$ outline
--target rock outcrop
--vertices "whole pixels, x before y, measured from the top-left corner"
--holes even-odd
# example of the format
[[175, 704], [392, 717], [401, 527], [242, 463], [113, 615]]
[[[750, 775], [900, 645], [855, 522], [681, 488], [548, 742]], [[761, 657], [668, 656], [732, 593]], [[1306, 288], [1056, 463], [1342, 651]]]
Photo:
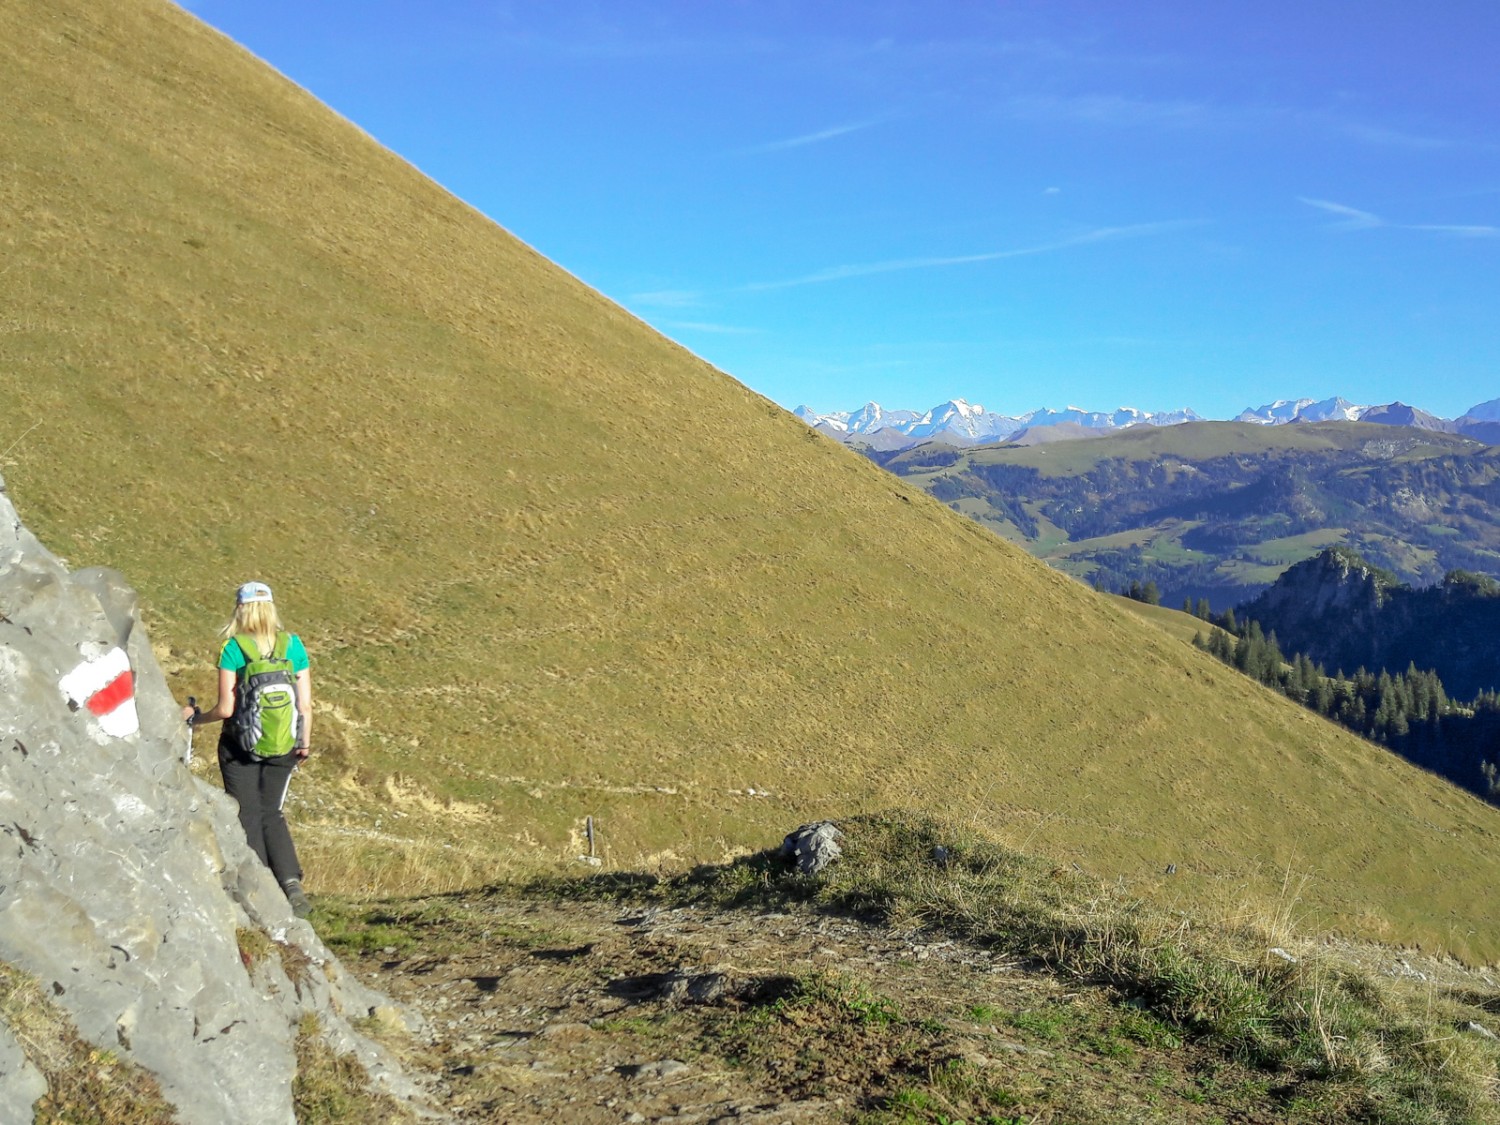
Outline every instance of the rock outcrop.
[[[36, 978], [92, 1045], [128, 1058], [153, 1074], [183, 1123], [292, 1123], [296, 1036], [307, 1015], [314, 1015], [329, 1048], [358, 1056], [377, 1087], [407, 1098], [414, 1090], [380, 1048], [356, 1032], [350, 1023], [390, 1003], [346, 975], [306, 922], [294, 918], [273, 878], [247, 847], [231, 800], [184, 767], [185, 729], [136, 613], [135, 595], [118, 573], [98, 568], [72, 573], [21, 525], [0, 481], [0, 961]], [[11, 1033], [0, 1023], [0, 1107], [6, 1121], [21, 1120], [43, 1090]]]
[[1296, 615], [1306, 619], [1333, 618], [1343, 628], [1368, 628], [1389, 597], [1389, 591], [1398, 584], [1393, 576], [1379, 571], [1353, 552], [1340, 548], [1330, 548], [1287, 569], [1272, 587], [1243, 607], [1243, 614], [1261, 622], [1263, 628], [1275, 627], [1283, 616]]
[[812, 875], [818, 874], [841, 858], [842, 848], [839, 842], [843, 834], [833, 821], [820, 821], [801, 826], [785, 837], [779, 851], [780, 858], [789, 865], [794, 865], [801, 874]]
[[1500, 584], [1483, 575], [1453, 569], [1438, 584], [1414, 590], [1346, 548], [1332, 548], [1289, 568], [1268, 591], [1237, 609], [1239, 615], [1257, 621], [1266, 633], [1275, 632], [1284, 654], [1304, 653], [1331, 672], [1354, 673], [1357, 668], [1405, 672], [1409, 665], [1437, 672], [1449, 696], [1467, 701], [1480, 692], [1500, 689]]

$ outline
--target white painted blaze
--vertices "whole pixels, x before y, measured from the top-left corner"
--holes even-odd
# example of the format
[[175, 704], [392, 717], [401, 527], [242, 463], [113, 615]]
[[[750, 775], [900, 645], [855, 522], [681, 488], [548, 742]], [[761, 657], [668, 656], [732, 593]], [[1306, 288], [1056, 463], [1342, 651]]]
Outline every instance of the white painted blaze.
[[123, 649], [116, 647], [101, 656], [84, 662], [61, 678], [58, 685], [65, 697], [76, 707], [94, 716], [104, 733], [117, 738], [127, 737], [139, 732], [139, 718], [134, 694], [133, 675], [128, 658]]

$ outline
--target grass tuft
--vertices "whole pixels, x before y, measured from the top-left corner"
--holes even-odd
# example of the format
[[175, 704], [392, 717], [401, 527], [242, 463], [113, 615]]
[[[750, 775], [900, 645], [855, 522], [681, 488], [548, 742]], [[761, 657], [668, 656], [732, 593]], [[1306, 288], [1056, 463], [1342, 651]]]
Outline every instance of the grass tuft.
[[8, 965], [0, 962], [0, 1021], [12, 1031], [28, 1060], [45, 1076], [48, 1090], [34, 1107], [34, 1125], [172, 1125], [179, 1120], [173, 1107], [165, 1099], [154, 1076], [117, 1054], [92, 1047], [79, 1036], [70, 1018], [47, 996], [38, 980]]
[[[802, 904], [852, 914], [890, 925], [936, 932], [1028, 959], [1079, 985], [1100, 987], [1114, 998], [1118, 1013], [1104, 1032], [1074, 1027], [1066, 1009], [1044, 1009], [1010, 1016], [1010, 1025], [1045, 1043], [1078, 1039], [1104, 1057], [1124, 1057], [1138, 1045], [1169, 1048], [1187, 1039], [1212, 1045], [1227, 1058], [1276, 1076], [1287, 1120], [1353, 1119], [1384, 1124], [1500, 1122], [1496, 1093], [1500, 1043], [1464, 1029], [1500, 1001], [1500, 995], [1438, 993], [1432, 985], [1414, 992], [1307, 942], [1298, 942], [1285, 902], [1268, 909], [1237, 908], [1218, 919], [1165, 910], [1085, 874], [993, 845], [968, 832], [918, 814], [892, 813], [844, 820], [844, 859], [826, 874], [811, 878], [788, 872], [772, 850], [664, 880], [608, 876], [573, 881], [537, 880], [530, 893], [651, 899], [724, 908], [784, 909]], [[841, 1002], [854, 1022], [900, 1019], [873, 1000], [851, 998], [825, 982], [801, 986], [796, 997]], [[922, 1108], [921, 1098], [944, 1098], [937, 1078], [891, 1103], [881, 1121], [937, 1121], [947, 1109]], [[1295, 960], [1269, 951], [1285, 944], [1299, 948]], [[931, 857], [940, 843], [948, 852], [942, 868]], [[997, 1014], [976, 1006], [975, 1019]]]
[[371, 1088], [369, 1076], [354, 1056], [335, 1052], [325, 1041], [317, 1018], [310, 1014], [303, 1017], [296, 1037], [297, 1073], [293, 1083], [293, 1098], [298, 1125], [406, 1125], [413, 1120], [412, 1114], [394, 1099]]
[[252, 927], [242, 927], [236, 930], [236, 940], [241, 960], [247, 971], [253, 971], [254, 967], [262, 962], [275, 952], [276, 944], [265, 931]]

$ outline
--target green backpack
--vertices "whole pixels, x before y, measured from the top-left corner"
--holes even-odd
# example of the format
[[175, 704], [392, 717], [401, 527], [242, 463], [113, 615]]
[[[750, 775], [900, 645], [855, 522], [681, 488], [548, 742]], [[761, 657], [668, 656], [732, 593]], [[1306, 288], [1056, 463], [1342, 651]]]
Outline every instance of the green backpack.
[[254, 637], [248, 634], [234, 636], [247, 661], [238, 674], [236, 690], [235, 735], [237, 747], [243, 752], [259, 757], [279, 757], [292, 752], [298, 743], [300, 715], [296, 705], [296, 673], [287, 655], [290, 639], [289, 633], [279, 633], [270, 656], [262, 657]]

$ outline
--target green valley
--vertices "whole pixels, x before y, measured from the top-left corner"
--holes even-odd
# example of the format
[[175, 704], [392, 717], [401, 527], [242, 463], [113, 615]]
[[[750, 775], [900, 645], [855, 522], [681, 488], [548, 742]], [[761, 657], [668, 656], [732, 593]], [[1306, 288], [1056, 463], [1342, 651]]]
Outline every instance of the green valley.
[[1271, 584], [1287, 567], [1334, 545], [1345, 545], [1413, 585], [1430, 585], [1454, 568], [1500, 576], [1500, 449], [1461, 436], [1371, 423], [1335, 422], [1269, 427], [1246, 423], [1193, 422], [1171, 427], [1141, 427], [1086, 441], [957, 449], [932, 443], [895, 453], [866, 452], [874, 460], [961, 512], [1069, 573], [1109, 590], [1121, 589], [1131, 580], [1155, 582], [1169, 604], [1207, 597], [1220, 609], [1249, 599]]

